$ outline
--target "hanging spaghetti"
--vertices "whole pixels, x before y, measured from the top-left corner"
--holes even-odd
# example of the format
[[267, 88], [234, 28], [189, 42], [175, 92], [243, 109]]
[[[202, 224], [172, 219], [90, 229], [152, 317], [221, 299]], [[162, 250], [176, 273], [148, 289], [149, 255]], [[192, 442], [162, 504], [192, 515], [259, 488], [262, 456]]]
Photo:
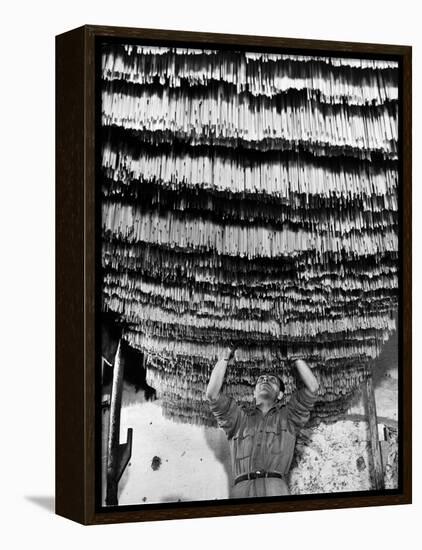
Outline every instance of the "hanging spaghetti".
[[204, 400], [205, 387], [213, 365], [229, 341], [238, 345], [237, 362], [227, 374], [226, 390], [244, 403], [251, 399], [251, 388], [267, 357], [273, 357], [273, 369], [285, 377], [287, 400], [296, 387], [288, 361], [302, 355], [314, 369], [320, 388], [314, 419], [334, 419], [344, 411], [394, 329], [398, 298], [398, 65], [394, 61], [111, 44], [102, 51], [102, 265], [103, 269], [102, 308], [120, 314], [126, 323], [125, 340], [147, 356], [147, 380], [162, 399], [164, 414], [179, 421], [213, 423]]

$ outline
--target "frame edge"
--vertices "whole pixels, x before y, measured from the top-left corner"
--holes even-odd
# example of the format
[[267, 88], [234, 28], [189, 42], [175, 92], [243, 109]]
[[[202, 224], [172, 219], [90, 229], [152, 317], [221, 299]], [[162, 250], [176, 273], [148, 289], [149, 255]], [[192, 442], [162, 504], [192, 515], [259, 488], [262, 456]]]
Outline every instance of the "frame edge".
[[80, 27], [56, 37], [56, 251], [56, 400], [56, 451], [55, 480], [56, 494], [55, 513], [80, 523], [84, 522], [85, 509], [84, 440], [85, 422], [84, 397], [84, 271], [84, 199], [83, 192], [85, 147], [83, 86], [84, 82], [84, 32]]

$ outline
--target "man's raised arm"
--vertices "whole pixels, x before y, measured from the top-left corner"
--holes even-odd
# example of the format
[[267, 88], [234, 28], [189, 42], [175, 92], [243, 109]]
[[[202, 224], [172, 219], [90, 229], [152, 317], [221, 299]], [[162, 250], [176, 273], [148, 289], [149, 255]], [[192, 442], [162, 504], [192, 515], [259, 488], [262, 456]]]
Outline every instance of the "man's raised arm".
[[289, 401], [286, 408], [288, 424], [289, 429], [291, 433], [296, 434], [306, 425], [310, 417], [310, 413], [314, 406], [317, 399], [317, 393], [319, 385], [317, 380], [308, 365], [302, 359], [298, 359], [294, 363], [300, 377], [305, 386], [294, 392]]
[[226, 349], [223, 355], [217, 362], [214, 367], [210, 377], [206, 392], [206, 399], [210, 401], [214, 401], [218, 398], [223, 384], [227, 366], [230, 361], [234, 356], [235, 348], [232, 346]]
[[311, 393], [317, 393], [319, 385], [317, 380], [309, 367], [303, 359], [297, 359], [294, 364], [301, 378], [305, 385]]

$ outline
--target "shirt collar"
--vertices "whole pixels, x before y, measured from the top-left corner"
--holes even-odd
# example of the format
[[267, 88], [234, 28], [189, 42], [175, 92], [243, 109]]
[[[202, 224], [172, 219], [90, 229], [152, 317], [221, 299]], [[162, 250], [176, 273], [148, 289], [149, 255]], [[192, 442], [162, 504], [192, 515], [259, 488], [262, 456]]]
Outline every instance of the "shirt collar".
[[[282, 406], [280, 399], [279, 401], [278, 399], [268, 411], [266, 414], [270, 413], [273, 409], [280, 409]], [[262, 414], [264, 414], [261, 409], [260, 406], [255, 403], [252, 407], [255, 412], [259, 412], [258, 411]]]

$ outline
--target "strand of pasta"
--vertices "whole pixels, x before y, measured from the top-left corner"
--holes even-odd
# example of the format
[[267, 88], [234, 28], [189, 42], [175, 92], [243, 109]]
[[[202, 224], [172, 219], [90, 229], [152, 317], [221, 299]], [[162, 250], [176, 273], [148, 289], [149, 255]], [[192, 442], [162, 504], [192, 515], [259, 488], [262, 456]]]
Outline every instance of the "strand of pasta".
[[127, 82], [150, 85], [157, 82], [170, 87], [180, 87], [183, 81], [187, 81], [190, 86], [212, 86], [214, 82], [223, 81], [236, 87], [236, 94], [247, 91], [254, 95], [274, 95], [291, 90], [306, 90], [309, 96], [331, 103], [345, 100], [351, 103], [380, 103], [399, 99], [396, 85], [398, 63], [362, 65], [365, 60], [352, 60], [348, 66], [336, 64], [335, 60], [331, 59], [331, 66], [322, 58], [296, 56], [273, 58], [254, 58], [240, 52], [225, 54], [216, 62], [210, 59], [215, 53], [199, 51], [195, 56], [190, 52], [170, 51], [159, 54], [141, 51], [134, 55], [117, 49], [102, 54], [102, 78], [107, 79], [121, 79]]
[[121, 148], [118, 152], [106, 144], [102, 152], [102, 165], [108, 178], [127, 184], [135, 179], [141, 186], [143, 182], [153, 182], [167, 189], [178, 191], [189, 189], [200, 191], [209, 190], [234, 194], [251, 195], [257, 199], [263, 194], [274, 196], [279, 199], [290, 200], [293, 194], [316, 195], [322, 197], [343, 197], [354, 200], [359, 198], [390, 195], [397, 190], [398, 174], [396, 169], [383, 169], [372, 167], [357, 169], [355, 165], [349, 172], [340, 166], [336, 169], [322, 166], [316, 162], [303, 164], [299, 158], [250, 164], [246, 165], [234, 159], [219, 157], [163, 154], [154, 155], [142, 154], [134, 159], [130, 151]]
[[104, 51], [102, 97], [104, 139], [102, 153], [102, 262], [103, 268], [102, 309], [121, 315], [126, 341], [144, 354], [148, 380], [162, 398], [163, 412], [183, 421], [210, 422], [210, 415], [202, 397], [213, 365], [231, 340], [238, 346], [236, 366], [230, 371], [228, 389], [243, 402], [250, 403], [252, 383], [270, 355], [286, 381], [286, 399], [296, 388], [288, 362], [297, 357], [306, 357], [321, 383], [315, 418], [334, 418], [347, 405], [396, 326], [398, 298], [398, 95], [397, 62], [180, 48], [162, 48], [114, 45]]
[[113, 81], [102, 92], [102, 122], [103, 126], [116, 125], [130, 130], [167, 131], [186, 136], [194, 134], [198, 136], [208, 136], [228, 140], [241, 139], [252, 143], [267, 140], [282, 139], [295, 142], [320, 143], [335, 147], [343, 147], [378, 150], [387, 154], [397, 153], [398, 130], [397, 125], [398, 107], [392, 105], [367, 108], [309, 102], [305, 103], [281, 96], [274, 100], [260, 96], [252, 100], [247, 96], [233, 96], [229, 99], [223, 96], [223, 90], [217, 89], [214, 96], [193, 97], [182, 89], [171, 90], [163, 89], [161, 94], [145, 89], [135, 96], [113, 91]]
[[210, 56], [218, 56], [216, 60], [211, 60], [213, 68], [219, 65], [226, 58], [235, 55], [240, 55], [249, 60], [258, 60], [263, 62], [285, 60], [293, 60], [301, 63], [316, 60], [334, 66], [339, 66], [378, 69], [394, 68], [398, 68], [398, 62], [386, 59], [384, 60], [369, 58], [361, 58], [322, 56], [315, 56], [267, 52], [224, 50], [205, 48], [177, 47], [154, 46], [148, 45], [122, 44], [116, 45], [111, 48], [108, 46], [105, 51], [111, 51], [121, 49], [129, 55], [135, 54], [144, 56], [149, 55], [162, 55], [170, 53], [179, 56], [183, 55], [192, 56], [206, 56], [206, 61], [210, 61]]
[[151, 212], [142, 214], [137, 206], [129, 206], [116, 203], [102, 202], [102, 223], [104, 232], [133, 243], [142, 242], [167, 246], [171, 248], [212, 250], [216, 253], [250, 258], [265, 257], [272, 258], [286, 255], [295, 256], [302, 251], [313, 251], [320, 256], [326, 252], [343, 253], [352, 256], [365, 256], [375, 253], [394, 252], [398, 250], [398, 241], [397, 232], [393, 230], [353, 233], [343, 236], [334, 231], [320, 232], [312, 232], [299, 229], [295, 231], [290, 229], [274, 230], [265, 226], [249, 226], [243, 227], [231, 224], [222, 225], [200, 219], [187, 220], [170, 213], [160, 215]]
[[104, 300], [108, 308], [119, 313], [124, 313], [125, 317], [129, 322], [147, 326], [154, 324], [159, 325], [171, 326], [173, 330], [179, 329], [184, 331], [188, 329], [192, 332], [206, 330], [234, 331], [247, 334], [252, 333], [266, 335], [276, 338], [300, 338], [306, 335], [309, 339], [318, 335], [322, 338], [324, 333], [340, 334], [346, 332], [358, 330], [395, 330], [395, 320], [385, 316], [375, 315], [348, 314], [340, 318], [333, 319], [329, 317], [323, 320], [316, 321], [313, 317], [308, 320], [286, 322], [284, 318], [279, 319], [275, 317], [267, 319], [241, 319], [226, 316], [222, 318], [193, 315], [189, 313], [173, 313], [149, 304], [140, 304], [136, 301], [122, 301], [117, 298], [104, 296]]
[[352, 293], [348, 283], [343, 279], [336, 289], [332, 287], [328, 288], [323, 285], [318, 288], [309, 289], [307, 285], [298, 284], [293, 280], [288, 283], [283, 280], [279, 289], [256, 292], [244, 291], [240, 292], [237, 287], [225, 290], [217, 286], [213, 290], [196, 286], [187, 287], [179, 284], [165, 283], [149, 278], [117, 272], [105, 272], [103, 279], [103, 289], [106, 294], [113, 295], [125, 301], [129, 301], [132, 294], [135, 301], [148, 300], [159, 298], [162, 302], [185, 303], [192, 307], [196, 305], [207, 305], [216, 309], [251, 310], [270, 311], [276, 307], [284, 307], [284, 312], [288, 309], [286, 304], [292, 304], [292, 309], [298, 307], [299, 303], [308, 304], [308, 310], [319, 303], [327, 306], [334, 305], [339, 307], [360, 301], [371, 300], [375, 302], [381, 299], [390, 298], [396, 298], [396, 290], [398, 286], [397, 277], [392, 279], [383, 276], [362, 281], [356, 278], [349, 280], [356, 292]]
[[164, 279], [170, 281], [174, 279], [170, 276], [172, 267], [176, 272], [182, 283], [186, 283], [185, 276], [200, 277], [211, 286], [234, 282], [232, 286], [237, 288], [244, 283], [254, 287], [258, 281], [262, 287], [269, 288], [284, 281], [284, 285], [277, 287], [284, 290], [297, 283], [335, 285], [338, 280], [344, 281], [347, 289], [361, 288], [353, 285], [353, 280], [357, 278], [367, 281], [383, 276], [387, 279], [397, 274], [397, 253], [385, 254], [374, 253], [369, 256], [346, 261], [345, 257], [339, 263], [326, 256], [323, 262], [316, 261], [312, 251], [304, 252], [300, 258], [287, 257], [282, 260], [276, 259], [248, 259], [237, 256], [217, 255], [210, 251], [191, 250], [177, 251], [149, 243], [129, 243], [122, 240], [103, 240], [102, 247], [103, 268], [127, 271], [148, 271], [151, 278], [159, 278], [162, 270]]

